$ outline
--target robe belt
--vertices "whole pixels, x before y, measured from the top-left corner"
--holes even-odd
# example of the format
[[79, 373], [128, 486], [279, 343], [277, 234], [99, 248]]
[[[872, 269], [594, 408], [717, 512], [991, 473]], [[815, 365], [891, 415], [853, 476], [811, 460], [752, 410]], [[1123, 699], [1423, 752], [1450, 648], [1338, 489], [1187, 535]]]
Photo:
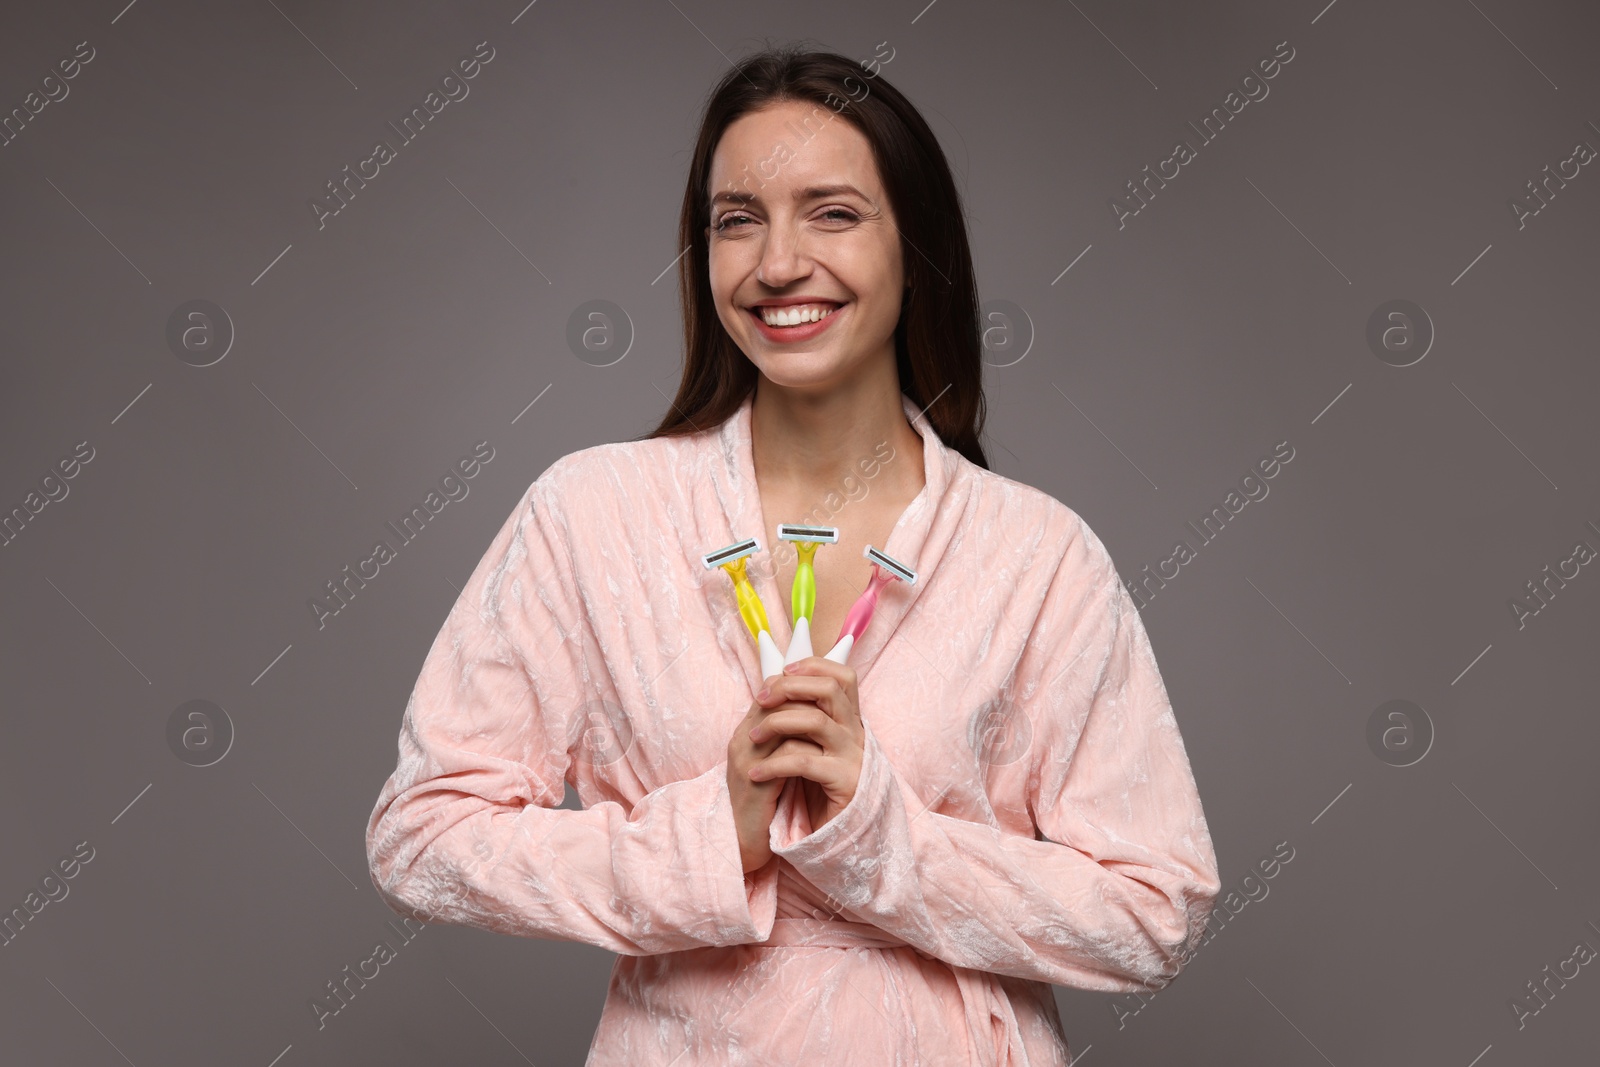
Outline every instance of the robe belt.
[[[961, 998], [973, 1062], [996, 1064], [1005, 1067], [1027, 1063], [1027, 1055], [1013, 1007], [993, 974], [960, 968], [952, 968]], [[795, 917], [775, 919], [770, 937], [764, 942], [750, 943], [748, 947], [910, 948], [925, 959], [933, 958], [904, 941], [870, 924], [847, 921]]]
[[870, 924], [841, 920], [823, 920], [799, 917], [774, 919], [771, 935], [766, 941], [751, 943], [751, 947], [815, 947], [892, 949], [911, 947], [908, 943]]

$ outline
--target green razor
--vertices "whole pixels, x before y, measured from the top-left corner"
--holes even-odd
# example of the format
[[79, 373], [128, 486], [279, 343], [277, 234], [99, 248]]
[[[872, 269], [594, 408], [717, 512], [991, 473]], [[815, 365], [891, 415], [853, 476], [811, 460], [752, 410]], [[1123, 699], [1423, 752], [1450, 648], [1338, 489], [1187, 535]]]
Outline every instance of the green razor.
[[816, 589], [814, 570], [814, 557], [817, 546], [824, 543], [837, 543], [839, 536], [837, 527], [781, 524], [777, 528], [778, 539], [795, 543], [798, 559], [797, 568], [791, 590], [791, 603], [794, 632], [785, 661], [785, 665], [812, 655], [809, 628], [815, 605]]

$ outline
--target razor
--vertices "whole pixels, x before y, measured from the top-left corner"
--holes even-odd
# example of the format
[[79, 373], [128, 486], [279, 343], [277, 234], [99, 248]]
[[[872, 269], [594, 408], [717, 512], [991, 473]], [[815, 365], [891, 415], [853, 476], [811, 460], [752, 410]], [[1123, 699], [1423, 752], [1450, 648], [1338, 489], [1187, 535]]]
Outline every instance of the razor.
[[839, 640], [823, 658], [844, 665], [851, 649], [869, 624], [874, 613], [880, 591], [891, 581], [901, 581], [914, 585], [916, 572], [869, 544], [862, 554], [874, 565], [873, 574], [867, 588], [853, 604], [845, 619]]
[[793, 633], [783, 664], [787, 665], [814, 654], [809, 629], [815, 606], [816, 590], [813, 561], [817, 545], [827, 543], [837, 543], [839, 536], [837, 527], [780, 524], [777, 529], [777, 538], [795, 543], [798, 559], [798, 563], [791, 590]]
[[732, 580], [739, 612], [757, 645], [763, 678], [782, 673], [783, 658], [770, 634], [767, 617], [758, 595], [749, 580], [746, 571], [748, 557], [761, 549], [758, 540], [750, 537], [701, 556], [706, 569], [721, 567]]

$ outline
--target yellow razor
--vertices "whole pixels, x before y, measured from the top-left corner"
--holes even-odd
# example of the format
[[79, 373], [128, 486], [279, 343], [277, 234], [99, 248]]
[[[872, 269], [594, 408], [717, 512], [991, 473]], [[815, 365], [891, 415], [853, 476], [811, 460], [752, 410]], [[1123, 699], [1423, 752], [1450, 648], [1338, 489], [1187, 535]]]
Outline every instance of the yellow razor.
[[759, 541], [751, 537], [702, 556], [702, 562], [706, 568], [721, 567], [732, 580], [739, 612], [757, 645], [760, 657], [763, 679], [782, 672], [783, 658], [771, 636], [767, 617], [759, 597], [749, 580], [746, 571], [748, 557], [760, 549]]

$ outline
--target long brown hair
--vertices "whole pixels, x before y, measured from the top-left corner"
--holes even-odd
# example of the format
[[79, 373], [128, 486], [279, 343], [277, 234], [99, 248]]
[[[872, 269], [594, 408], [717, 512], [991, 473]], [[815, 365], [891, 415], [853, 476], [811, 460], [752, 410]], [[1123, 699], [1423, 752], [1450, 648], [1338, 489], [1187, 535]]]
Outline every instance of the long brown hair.
[[641, 439], [691, 434], [723, 423], [755, 388], [759, 371], [730, 338], [716, 311], [709, 283], [709, 179], [713, 153], [726, 128], [740, 116], [786, 100], [824, 105], [858, 129], [869, 142], [901, 234], [901, 249], [908, 288], [894, 336], [900, 390], [921, 408], [944, 443], [981, 467], [989, 467], [980, 440], [985, 414], [976, 285], [960, 195], [937, 138], [914, 106], [881, 76], [840, 55], [788, 47], [765, 49], [741, 61], [724, 76], [708, 99], [691, 163], [679, 223], [679, 244], [688, 248], [680, 260], [679, 279], [686, 356], [678, 393], [660, 424]]

